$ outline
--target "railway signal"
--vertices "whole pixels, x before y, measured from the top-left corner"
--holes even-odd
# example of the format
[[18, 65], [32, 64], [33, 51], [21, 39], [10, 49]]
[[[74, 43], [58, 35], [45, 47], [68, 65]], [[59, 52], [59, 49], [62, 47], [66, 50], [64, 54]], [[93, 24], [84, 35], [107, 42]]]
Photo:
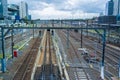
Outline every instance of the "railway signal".
[[17, 53], [18, 54], [16, 50], [14, 52], [14, 57], [17, 57]]

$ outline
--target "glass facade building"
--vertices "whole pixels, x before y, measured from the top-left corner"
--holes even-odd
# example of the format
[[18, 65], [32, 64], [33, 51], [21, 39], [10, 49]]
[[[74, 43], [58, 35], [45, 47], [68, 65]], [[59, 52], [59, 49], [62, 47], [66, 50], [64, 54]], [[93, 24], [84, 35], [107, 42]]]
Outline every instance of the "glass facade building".
[[19, 9], [20, 19], [27, 19], [28, 17], [28, 7], [27, 3], [22, 1], [19, 6]]
[[114, 4], [114, 10], [113, 15], [116, 15], [114, 16], [119, 15], [120, 15], [120, 0], [113, 0]]
[[113, 15], [113, 9], [114, 5], [113, 0], [112, 0], [108, 2], [108, 15]]
[[7, 17], [8, 16], [7, 13], [8, 9], [7, 8], [7, 0], [0, 0], [0, 18]]
[[109, 15], [113, 15], [114, 8], [114, 4], [113, 0], [109, 1], [106, 3], [106, 8], [105, 12], [106, 10], [105, 14], [111, 16]]
[[9, 4], [8, 7], [8, 15], [12, 18], [10, 19], [15, 19], [17, 15], [18, 17], [19, 15], [19, 6], [15, 4]]

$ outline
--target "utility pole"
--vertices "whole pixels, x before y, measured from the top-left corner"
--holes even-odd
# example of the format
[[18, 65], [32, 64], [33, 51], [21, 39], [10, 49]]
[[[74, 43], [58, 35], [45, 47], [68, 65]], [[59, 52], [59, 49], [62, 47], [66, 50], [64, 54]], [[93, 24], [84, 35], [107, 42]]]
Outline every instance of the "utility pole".
[[[33, 40], [34, 38], [34, 29], [33, 30]], [[35, 23], [33, 26], [34, 27]]]
[[[120, 80], [120, 56], [119, 59], [119, 74], [118, 72], [119, 76], [119, 80]], [[119, 35], [119, 39], [120, 37], [120, 27], [118, 31]]]
[[67, 50], [69, 47], [69, 29], [67, 29]]
[[[83, 47], [82, 43], [83, 45], [83, 34], [82, 36], [83, 32], [83, 29], [81, 29], [81, 48]], [[82, 28], [82, 25], [81, 26]]]
[[12, 24], [11, 36], [11, 41], [12, 53], [12, 58], [14, 58], [13, 53], [13, 48], [14, 44], [13, 39], [13, 28], [14, 26]]
[[105, 54], [106, 41], [106, 29], [104, 29], [104, 33], [102, 38], [103, 40], [103, 46], [102, 59], [101, 72], [101, 78], [104, 80], [104, 66]]
[[82, 43], [83, 41], [82, 42], [83, 38], [82, 35], [83, 31], [81, 28], [81, 49], [83, 47]]
[[118, 73], [118, 80], [120, 80], [120, 59], [119, 57], [119, 62]]
[[60, 27], [62, 27], [62, 20], [60, 20]]
[[87, 29], [87, 38], [88, 36], [88, 19], [87, 21], [86, 27]]
[[2, 38], [2, 51], [3, 55], [2, 64], [2, 72], [4, 73], [6, 70], [6, 63], [5, 54], [4, 41], [4, 30], [2, 26], [1, 31], [2, 36], [1, 34]]

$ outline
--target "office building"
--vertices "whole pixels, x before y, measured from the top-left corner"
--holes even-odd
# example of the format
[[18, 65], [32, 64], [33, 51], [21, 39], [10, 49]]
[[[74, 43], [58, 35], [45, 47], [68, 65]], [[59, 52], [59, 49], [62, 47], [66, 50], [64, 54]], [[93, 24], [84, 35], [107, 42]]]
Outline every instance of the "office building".
[[106, 15], [111, 16], [109, 15], [113, 15], [113, 10], [114, 4], [113, 0], [112, 0], [108, 1], [108, 3], [106, 5]]
[[116, 15], [114, 16], [119, 15], [120, 15], [120, 0], [113, 0], [114, 4], [114, 8], [113, 15]]
[[19, 17], [19, 6], [15, 4], [8, 4], [8, 14], [11, 19], [14, 20], [17, 18], [15, 17]]
[[7, 12], [8, 11], [7, 6], [7, 0], [0, 0], [0, 18], [4, 18], [3, 19], [8, 17]]
[[20, 1], [19, 9], [20, 19], [27, 19], [28, 15], [28, 7], [27, 3], [22, 1], [21, 3]]
[[116, 24], [116, 16], [110, 16], [112, 15], [108, 16], [109, 15], [105, 16], [99, 16], [98, 19], [98, 23], [101, 24]]

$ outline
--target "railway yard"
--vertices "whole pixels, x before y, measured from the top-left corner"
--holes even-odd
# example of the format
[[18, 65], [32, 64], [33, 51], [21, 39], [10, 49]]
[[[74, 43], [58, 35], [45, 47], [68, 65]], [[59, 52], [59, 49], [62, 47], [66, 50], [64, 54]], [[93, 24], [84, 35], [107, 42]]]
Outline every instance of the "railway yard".
[[[83, 31], [84, 33], [81, 33], [82, 30], [66, 29], [45, 29], [39, 30], [27, 30], [26, 32], [19, 34], [15, 34], [14, 38], [14, 50], [18, 49], [17, 50], [17, 56], [13, 58], [7, 59], [6, 66], [7, 71], [4, 73], [0, 72], [0, 80], [103, 80], [100, 76], [101, 74], [101, 68], [102, 56], [103, 58], [102, 52], [103, 48], [102, 41], [100, 42], [98, 39], [88, 35], [85, 35], [85, 31]], [[120, 47], [106, 42], [105, 54], [104, 59], [105, 57], [104, 66], [105, 64], [104, 71], [104, 75], [105, 79], [104, 80], [120, 80], [118, 79], [119, 73], [120, 51]], [[7, 53], [10, 51], [11, 47], [11, 36], [5, 38], [5, 49]], [[48, 22], [47, 26], [53, 27], [59, 25], [63, 26], [65, 25], [57, 24], [49, 24]], [[39, 24], [36, 26], [40, 26], [43, 27], [47, 25], [45, 24]], [[20, 45], [24, 44], [25, 43], [24, 47], [20, 47], [20, 49], [18, 45]], [[16, 44], [17, 47], [15, 47]]]

